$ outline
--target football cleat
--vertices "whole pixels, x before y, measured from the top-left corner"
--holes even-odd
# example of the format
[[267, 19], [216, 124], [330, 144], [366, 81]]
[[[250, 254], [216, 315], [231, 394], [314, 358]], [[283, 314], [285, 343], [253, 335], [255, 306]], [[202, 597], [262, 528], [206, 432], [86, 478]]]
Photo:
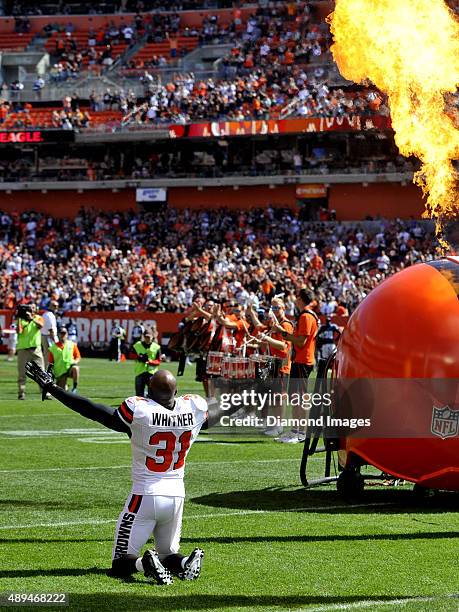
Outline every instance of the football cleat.
[[178, 574], [179, 579], [184, 580], [195, 580], [199, 578], [202, 566], [202, 562], [204, 554], [203, 550], [199, 548], [195, 548], [189, 556], [184, 564], [183, 571]]
[[173, 579], [171, 573], [162, 564], [156, 551], [152, 550], [146, 550], [142, 558], [142, 564], [145, 577], [150, 580], [154, 580], [158, 585], [168, 585], [173, 583]]

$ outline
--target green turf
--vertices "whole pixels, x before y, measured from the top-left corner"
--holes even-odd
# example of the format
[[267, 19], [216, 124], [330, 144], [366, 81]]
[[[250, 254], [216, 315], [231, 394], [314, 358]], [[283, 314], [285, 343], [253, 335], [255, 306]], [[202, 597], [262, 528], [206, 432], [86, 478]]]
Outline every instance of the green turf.
[[[202, 434], [188, 455], [186, 474], [187, 495], [181, 548], [185, 552], [200, 544], [205, 550], [205, 565], [201, 579], [193, 583], [176, 582], [170, 587], [152, 586], [139, 575], [130, 583], [107, 577], [115, 521], [130, 490], [130, 448], [123, 436], [108, 431], [101, 436], [102, 427], [80, 417], [55, 401], [40, 402], [38, 391], [28, 384], [27, 402], [16, 401], [15, 365], [1, 358], [0, 369], [1, 398], [0, 403], [0, 592], [69, 592], [71, 610], [317, 610], [434, 610], [457, 611], [459, 546], [458, 497], [443, 495], [425, 505], [416, 505], [409, 485], [392, 490], [378, 486], [368, 488], [359, 506], [343, 503], [332, 486], [305, 491], [300, 485], [298, 473], [301, 448], [255, 437], [229, 437], [214, 433]], [[83, 359], [80, 393], [113, 405], [133, 392], [133, 364]], [[180, 391], [198, 390], [191, 367], [180, 381]], [[317, 475], [323, 470], [321, 457], [313, 457], [311, 465]]]

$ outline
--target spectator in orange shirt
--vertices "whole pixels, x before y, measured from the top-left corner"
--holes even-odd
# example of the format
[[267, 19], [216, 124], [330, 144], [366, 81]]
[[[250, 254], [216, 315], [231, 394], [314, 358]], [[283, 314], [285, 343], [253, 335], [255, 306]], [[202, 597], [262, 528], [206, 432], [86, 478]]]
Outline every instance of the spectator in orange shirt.
[[[291, 342], [293, 346], [294, 354], [291, 373], [290, 395], [297, 394], [301, 396], [308, 392], [307, 381], [314, 367], [316, 339], [319, 327], [319, 318], [311, 308], [314, 301], [314, 295], [304, 288], [299, 291], [296, 301], [296, 306], [299, 312], [294, 332], [289, 333], [279, 327], [282, 338]], [[305, 442], [305, 432], [298, 427], [293, 427], [292, 430], [279, 438], [279, 442], [292, 443]], [[306, 415], [305, 411], [301, 407], [301, 402], [296, 402], [293, 407], [292, 414], [293, 419], [304, 419]]]
[[316, 254], [312, 258], [310, 263], [312, 268], [316, 270], [319, 270], [323, 268], [324, 263], [322, 258], [320, 255]]
[[177, 38], [173, 37], [169, 39], [170, 49], [170, 57], [173, 59], [177, 57], [178, 42]]
[[294, 54], [288, 49], [287, 49], [284, 55], [284, 64], [287, 65], [292, 65], [294, 62]]
[[344, 302], [340, 301], [338, 302], [338, 306], [335, 313], [336, 316], [349, 316], [349, 312]]
[[267, 299], [268, 298], [273, 294], [275, 288], [274, 285], [268, 277], [262, 282], [262, 283], [261, 287], [263, 292]]

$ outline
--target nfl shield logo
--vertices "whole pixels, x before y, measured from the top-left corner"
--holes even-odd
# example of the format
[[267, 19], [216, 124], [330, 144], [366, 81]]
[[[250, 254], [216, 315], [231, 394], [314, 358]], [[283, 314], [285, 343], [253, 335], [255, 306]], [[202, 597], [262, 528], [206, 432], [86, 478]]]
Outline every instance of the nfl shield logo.
[[444, 439], [451, 437], [457, 436], [459, 429], [459, 411], [453, 411], [447, 406], [440, 408], [433, 407], [431, 429], [431, 433]]

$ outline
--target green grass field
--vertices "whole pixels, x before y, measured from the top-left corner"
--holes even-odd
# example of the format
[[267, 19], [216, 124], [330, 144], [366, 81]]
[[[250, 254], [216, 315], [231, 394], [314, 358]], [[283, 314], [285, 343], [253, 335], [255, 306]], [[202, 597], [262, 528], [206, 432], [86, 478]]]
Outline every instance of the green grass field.
[[[181, 550], [186, 553], [199, 544], [205, 551], [205, 566], [197, 582], [175, 582], [173, 586], [161, 587], [147, 583], [140, 573], [129, 583], [107, 577], [115, 522], [130, 489], [130, 448], [127, 438], [88, 421], [54, 401], [41, 402], [37, 388], [28, 382], [27, 402], [16, 401], [16, 366], [1, 357], [0, 367], [1, 398], [0, 403], [0, 592], [69, 592], [71, 610], [247, 610], [304, 610], [322, 612], [334, 610], [458, 610], [459, 522], [457, 495], [443, 495], [422, 505], [415, 501], [409, 485], [397, 488], [369, 487], [359, 504], [347, 504], [338, 497], [334, 485], [305, 491], [299, 483], [300, 445], [284, 445], [256, 436], [236, 438], [213, 433], [202, 434], [191, 450], [186, 469], [187, 494]], [[133, 392], [133, 364], [87, 359], [83, 360], [80, 393], [113, 406]], [[194, 379], [194, 369], [189, 368], [180, 381], [180, 392], [200, 390]], [[323, 469], [321, 456], [312, 458], [312, 471], [319, 475]]]

